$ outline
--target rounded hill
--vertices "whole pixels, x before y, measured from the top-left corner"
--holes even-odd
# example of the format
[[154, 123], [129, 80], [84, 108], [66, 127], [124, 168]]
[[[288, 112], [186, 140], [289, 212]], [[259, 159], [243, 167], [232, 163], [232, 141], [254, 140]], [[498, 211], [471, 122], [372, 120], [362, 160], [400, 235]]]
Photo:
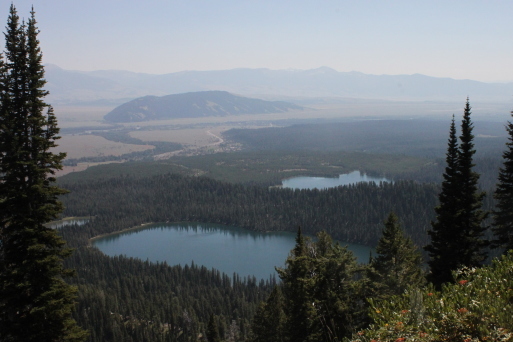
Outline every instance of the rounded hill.
[[126, 122], [137, 122], [155, 120], [162, 120], [178, 118], [190, 118], [252, 114], [279, 113], [295, 109], [304, 109], [296, 104], [279, 101], [268, 101], [234, 95], [225, 91], [203, 91], [201, 92], [193, 92], [169, 95], [160, 97], [154, 96], [147, 96], [138, 98], [121, 105], [115, 108], [104, 117], [106, 121], [119, 123]]

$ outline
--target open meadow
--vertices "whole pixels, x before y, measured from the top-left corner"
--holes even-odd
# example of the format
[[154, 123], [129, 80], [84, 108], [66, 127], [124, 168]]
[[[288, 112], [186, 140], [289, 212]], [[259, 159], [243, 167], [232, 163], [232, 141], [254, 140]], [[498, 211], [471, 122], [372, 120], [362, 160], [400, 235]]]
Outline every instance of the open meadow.
[[221, 133], [233, 127], [234, 126], [213, 126], [215, 127], [201, 128], [165, 129], [159, 130], [145, 130], [133, 131], [128, 134], [132, 137], [144, 141], [154, 141], [175, 142], [186, 146], [199, 147], [203, 147], [222, 142], [220, 138]]
[[98, 156], [119, 156], [128, 153], [142, 151], [155, 148], [151, 145], [140, 145], [120, 143], [111, 141], [99, 136], [91, 135], [63, 135], [59, 141], [59, 145], [55, 150], [55, 152], [66, 152], [69, 158], [78, 158]]
[[114, 108], [111, 106], [106, 107], [86, 106], [57, 106], [53, 108], [58, 119], [59, 126], [61, 129], [82, 127], [94, 127], [99, 128], [111, 126], [103, 121], [104, 116]]

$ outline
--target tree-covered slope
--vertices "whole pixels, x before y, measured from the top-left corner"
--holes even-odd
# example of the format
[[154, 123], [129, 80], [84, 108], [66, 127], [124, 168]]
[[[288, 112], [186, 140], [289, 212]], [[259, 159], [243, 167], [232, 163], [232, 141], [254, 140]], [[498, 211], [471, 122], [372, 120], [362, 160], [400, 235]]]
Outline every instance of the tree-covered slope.
[[203, 92], [194, 92], [179, 94], [174, 94], [160, 97], [154, 96], [147, 96], [135, 99], [117, 107], [105, 116], [105, 120], [112, 122], [134, 122], [165, 119], [182, 118], [194, 118], [199, 117], [273, 113], [282, 112], [286, 112], [291, 109], [302, 109], [302, 107], [287, 102], [275, 101], [267, 101], [239, 96], [234, 95], [224, 91], [205, 91]]
[[[274, 150], [355, 151], [404, 155], [427, 158], [443, 158], [445, 155], [447, 136], [450, 124], [450, 120], [411, 119], [413, 120], [383, 119], [385, 120], [366, 120], [295, 125], [284, 127], [269, 127], [257, 129], [232, 129], [223, 133], [223, 138], [242, 144], [246, 149], [267, 151]], [[475, 128], [477, 157], [495, 157], [499, 158], [507, 138], [503, 122], [478, 121]]]

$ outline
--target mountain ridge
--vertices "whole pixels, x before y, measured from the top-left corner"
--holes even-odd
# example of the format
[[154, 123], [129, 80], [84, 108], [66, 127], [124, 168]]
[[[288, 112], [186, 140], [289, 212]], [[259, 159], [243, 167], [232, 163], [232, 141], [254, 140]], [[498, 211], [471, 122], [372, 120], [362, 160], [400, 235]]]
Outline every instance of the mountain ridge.
[[203, 71], [183, 71], [165, 74], [147, 74], [118, 70], [74, 71], [65, 70], [56, 66], [47, 66], [46, 75], [48, 83], [46, 88], [51, 92], [48, 101], [53, 104], [71, 104], [90, 103], [110, 101], [114, 104], [120, 104], [132, 99], [148, 95], [160, 96], [190, 92], [219, 90], [243, 95], [274, 98], [287, 97], [332, 97], [402, 101], [462, 101], [468, 96], [474, 101], [511, 103], [513, 91], [513, 83], [488, 83], [477, 81], [435, 77], [420, 74], [404, 75], [369, 75], [357, 71], [339, 72], [328, 67], [305, 70], [282, 69], [282, 70], [240, 68], [236, 69]]

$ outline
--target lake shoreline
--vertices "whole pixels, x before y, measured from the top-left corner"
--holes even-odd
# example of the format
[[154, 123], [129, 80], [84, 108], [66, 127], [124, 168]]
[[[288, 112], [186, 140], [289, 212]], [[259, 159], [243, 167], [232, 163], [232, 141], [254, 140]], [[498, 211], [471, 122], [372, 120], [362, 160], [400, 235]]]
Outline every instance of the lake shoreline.
[[336, 177], [299, 176], [288, 178], [282, 180], [281, 188], [286, 188], [295, 190], [314, 189], [321, 191], [337, 187], [357, 184], [363, 182], [372, 182], [376, 183], [385, 182], [393, 182], [393, 181], [384, 177], [380, 177], [370, 176], [365, 173], [358, 170], [354, 170], [348, 173], [340, 174]]
[[[159, 222], [151, 222], [147, 223], [143, 223], [138, 226], [127, 228], [117, 231], [109, 233], [102, 234], [89, 238], [89, 246], [92, 246], [92, 242], [96, 241], [95, 240], [103, 238], [112, 235], [114, 235], [126, 232], [144, 228], [147, 226], [154, 224], [159, 224]], [[165, 223], [170, 223], [168, 222], [162, 222]]]
[[65, 217], [58, 220], [48, 222], [48, 223], [44, 224], [48, 226], [59, 225], [63, 225], [68, 221], [88, 221], [94, 219], [94, 216], [71, 216], [69, 217]]
[[[92, 247], [92, 242], [99, 239], [109, 236], [127, 232], [141, 229], [145, 229], [147, 226], [163, 224], [169, 224], [173, 225], [178, 224], [188, 224], [186, 225], [195, 224], [212, 224], [210, 223], [201, 222], [177, 221], [172, 222], [167, 220], [166, 222], [162, 221], [163, 222], [155, 222], [141, 223], [140, 225], [124, 229], [109, 233], [102, 234], [89, 238], [89, 246]], [[254, 231], [250, 229], [233, 226], [225, 225], [228, 227], [244, 229], [252, 232], [256, 232], [264, 234], [276, 233], [285, 232], [290, 233], [290, 231]]]

